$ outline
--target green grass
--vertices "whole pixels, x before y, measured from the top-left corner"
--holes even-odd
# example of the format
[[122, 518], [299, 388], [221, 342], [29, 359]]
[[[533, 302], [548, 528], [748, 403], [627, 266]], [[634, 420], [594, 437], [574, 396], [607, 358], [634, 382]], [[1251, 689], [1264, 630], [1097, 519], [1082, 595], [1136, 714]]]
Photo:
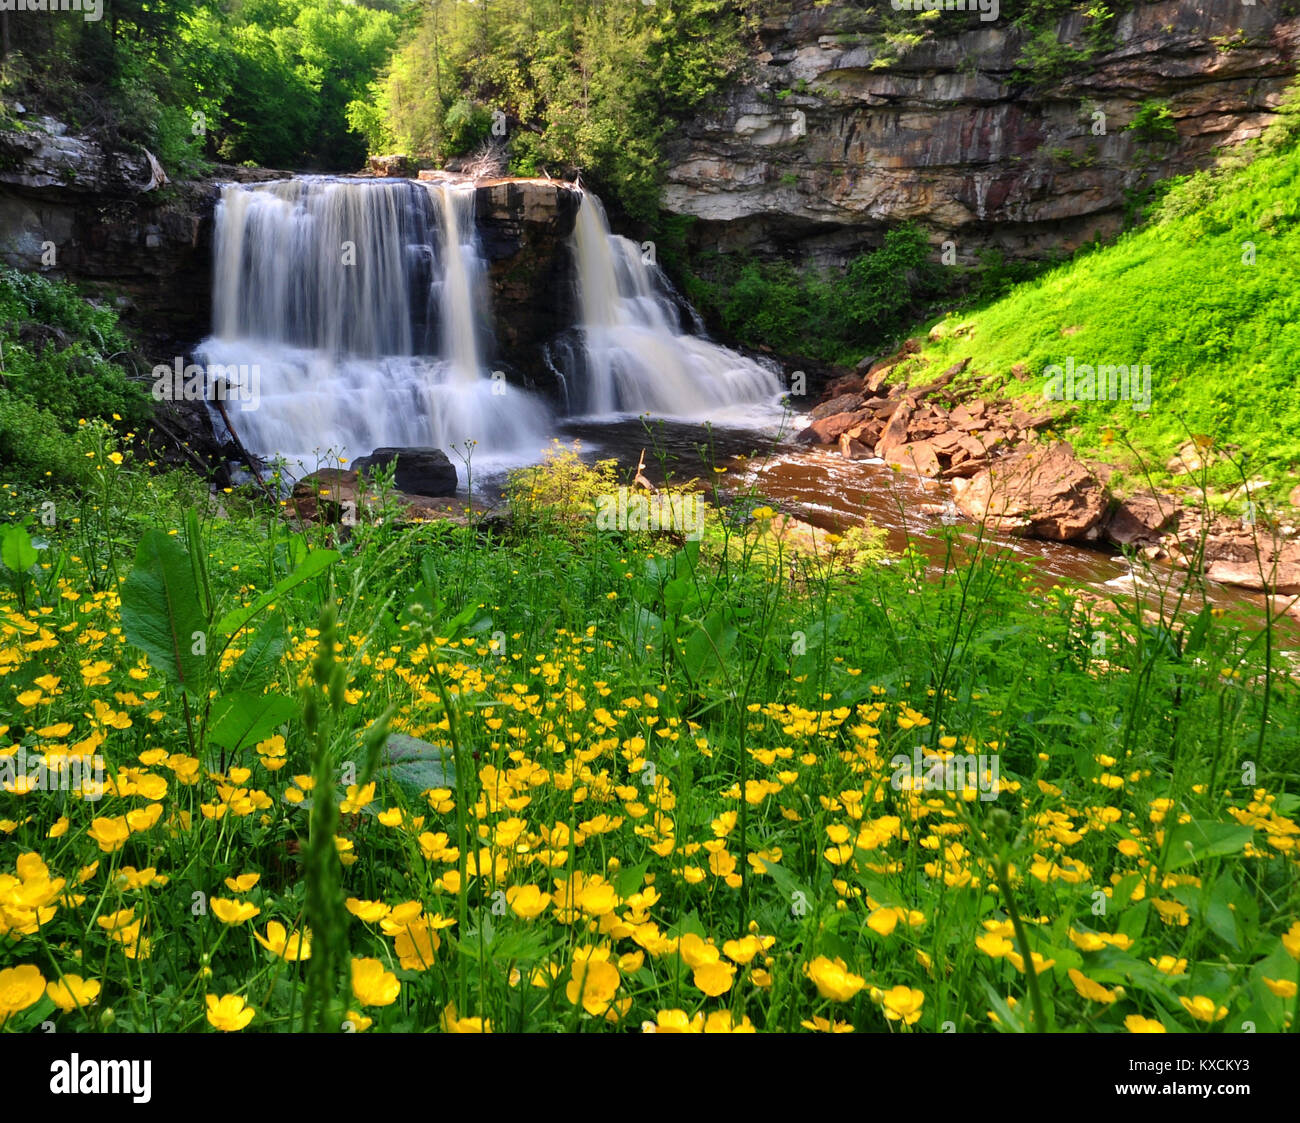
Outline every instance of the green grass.
[[[1150, 364], [1152, 372], [1152, 408], [1143, 414], [1125, 402], [1081, 402], [1063, 429], [1084, 452], [1114, 460], [1118, 437], [1131, 443], [1139, 455], [1158, 471], [1190, 434], [1210, 436], [1221, 446], [1239, 446], [1247, 473], [1270, 479], [1280, 492], [1300, 459], [1300, 157], [1294, 136], [1295, 102], [1291, 110], [1252, 163], [1188, 177], [1174, 184], [1156, 205], [1150, 222], [1106, 246], [1079, 253], [1074, 259], [984, 307], [948, 317], [938, 325], [945, 338], [924, 347], [923, 356], [939, 367], [970, 356], [970, 376], [994, 375], [993, 384], [1040, 409], [1045, 368], [1073, 356], [1077, 364]], [[1009, 376], [1014, 365], [1024, 364], [1031, 376], [1023, 385]], [[958, 338], [951, 330], [963, 322], [973, 327]]]
[[[774, 541], [770, 510], [753, 509], [748, 527], [720, 517], [700, 540], [599, 530], [580, 510], [609, 480], [568, 460], [521, 477], [507, 534], [444, 525], [402, 526], [391, 511], [360, 512], [355, 528], [296, 527], [252, 494], [225, 495], [221, 517], [192, 476], [149, 474], [91, 423], [97, 490], [6, 489], [0, 537], [0, 754], [5, 760], [100, 755], [112, 786], [94, 803], [49, 785], [0, 793], [3, 1031], [219, 1031], [492, 1029], [545, 1032], [730, 1024], [766, 1030], [1120, 1032], [1153, 1022], [1173, 1032], [1280, 1030], [1294, 1017], [1300, 901], [1295, 859], [1300, 706], [1261, 618], [1244, 626], [1190, 601], [1102, 616], [1069, 590], [1036, 591], [1025, 566], [956, 544], [937, 574], [917, 555], [844, 568], [792, 556]], [[932, 768], [946, 751], [981, 756], [998, 780], [917, 791], [899, 779], [916, 753]], [[284, 955], [309, 929], [311, 959]]]

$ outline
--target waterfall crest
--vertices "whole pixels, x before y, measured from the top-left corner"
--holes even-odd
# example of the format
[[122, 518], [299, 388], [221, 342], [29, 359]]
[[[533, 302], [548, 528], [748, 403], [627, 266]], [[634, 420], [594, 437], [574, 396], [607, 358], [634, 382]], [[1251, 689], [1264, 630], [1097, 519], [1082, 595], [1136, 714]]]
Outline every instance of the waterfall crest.
[[312, 471], [327, 451], [351, 460], [382, 446], [436, 446], [448, 451], [476, 440], [475, 458], [530, 459], [543, 444], [548, 411], [540, 399], [491, 377], [484, 364], [485, 329], [481, 321], [488, 304], [486, 269], [475, 230], [473, 188], [412, 181], [358, 181], [302, 177], [265, 185], [224, 187], [215, 215], [213, 336], [199, 346], [197, 358], [203, 364], [257, 364], [260, 380], [257, 408], [238, 414], [240, 439], [257, 455], [286, 457], [293, 471]]

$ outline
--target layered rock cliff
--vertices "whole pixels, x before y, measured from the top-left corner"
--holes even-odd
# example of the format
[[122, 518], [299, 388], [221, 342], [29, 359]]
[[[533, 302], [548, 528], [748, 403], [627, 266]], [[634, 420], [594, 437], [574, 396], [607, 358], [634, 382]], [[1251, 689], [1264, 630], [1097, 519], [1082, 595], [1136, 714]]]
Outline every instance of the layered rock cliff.
[[[887, 5], [815, 0], [774, 0], [758, 30], [755, 62], [744, 79], [673, 134], [664, 204], [671, 212], [698, 218], [691, 234], [697, 245], [838, 263], [879, 242], [887, 226], [906, 220], [920, 221], [936, 245], [951, 239], [959, 262], [972, 263], [982, 248], [996, 247], [1009, 257], [1036, 258], [1120, 230], [1128, 193], [1158, 179], [1204, 166], [1221, 150], [1259, 134], [1295, 73], [1300, 52], [1300, 5], [1232, 0], [1173, 0], [1137, 4], [1109, 24], [1113, 47], [1084, 61], [1069, 61], [1088, 49], [1090, 22], [1082, 12], [1070, 13], [1049, 29], [1058, 45], [1045, 62], [1038, 30], [1017, 26], [1010, 0], [998, 20], [982, 21], [978, 12], [936, 11], [905, 26], [916, 43], [883, 26]], [[1167, 105], [1176, 133], [1129, 128], [1144, 101]]]

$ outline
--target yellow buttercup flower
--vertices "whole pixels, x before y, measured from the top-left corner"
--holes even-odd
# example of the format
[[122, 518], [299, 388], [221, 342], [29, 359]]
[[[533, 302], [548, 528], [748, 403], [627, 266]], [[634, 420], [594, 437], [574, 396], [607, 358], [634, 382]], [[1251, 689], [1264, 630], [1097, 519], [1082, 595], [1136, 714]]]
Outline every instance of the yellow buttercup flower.
[[898, 985], [883, 993], [881, 1000], [885, 1016], [889, 1020], [902, 1020], [905, 1025], [913, 1025], [921, 1016], [921, 1009], [924, 1002], [924, 994], [921, 990], [903, 985]]
[[349, 898], [344, 902], [347, 910], [365, 923], [377, 923], [390, 913], [390, 907], [382, 901], [371, 901]]
[[730, 990], [734, 980], [735, 969], [731, 964], [718, 960], [704, 963], [694, 969], [693, 976], [694, 985], [709, 997], [717, 997]]
[[86, 833], [95, 841], [103, 852], [112, 853], [122, 848], [131, 833], [124, 815], [110, 818], [105, 817], [95, 818]]
[[1216, 1006], [1213, 1000], [1205, 996], [1199, 995], [1191, 998], [1179, 997], [1180, 1004], [1197, 1020], [1210, 1023], [1220, 1020], [1228, 1014], [1227, 1006]]
[[1130, 1033], [1167, 1033], [1165, 1026], [1157, 1020], [1148, 1018], [1137, 1014], [1130, 1014], [1124, 1020], [1124, 1024]]
[[25, 964], [17, 967], [0, 970], [0, 1024], [4, 1023], [10, 1016], [35, 1004], [45, 992], [45, 980], [36, 966]]
[[606, 960], [592, 957], [575, 960], [571, 968], [571, 977], [566, 987], [566, 996], [573, 1005], [581, 1004], [586, 1011], [594, 1016], [603, 1015], [610, 1006], [621, 981], [621, 976], [616, 966]]
[[266, 948], [278, 957], [290, 962], [306, 960], [311, 957], [310, 933], [294, 932], [291, 936], [287, 933], [284, 925], [277, 921], [269, 921], [266, 926], [267, 934], [266, 939], [254, 931], [254, 937]]
[[1114, 990], [1109, 990], [1086, 976], [1076, 968], [1070, 968], [1067, 974], [1078, 993], [1086, 999], [1103, 1004], [1112, 1004], [1118, 996]]
[[1263, 981], [1266, 987], [1275, 995], [1284, 999], [1293, 999], [1297, 993], [1297, 982], [1293, 980], [1276, 980], [1264, 976]]
[[454, 1003], [449, 1003], [444, 1009], [441, 1016], [441, 1024], [444, 1033], [468, 1033], [472, 1034], [491, 1033], [491, 1021], [478, 1016], [472, 1017], [458, 1017]]
[[362, 1006], [386, 1006], [395, 1002], [400, 992], [400, 985], [395, 975], [385, 969], [381, 960], [373, 958], [354, 958], [351, 962], [351, 981], [353, 994]]
[[1293, 922], [1289, 929], [1281, 938], [1281, 942], [1284, 948], [1293, 959], [1300, 960], [1300, 920]]
[[850, 1001], [865, 985], [865, 979], [849, 971], [843, 960], [837, 958], [833, 960], [822, 955], [804, 965], [804, 973], [815, 985], [821, 997], [838, 1002]]
[[61, 981], [51, 981], [46, 988], [46, 994], [62, 1012], [68, 1013], [75, 1009], [91, 1005], [97, 998], [101, 990], [101, 983], [96, 980], [84, 980], [81, 976], [74, 974], [65, 974]]
[[206, 997], [207, 1013], [207, 1021], [215, 1028], [224, 1032], [236, 1032], [245, 1028], [252, 1020], [255, 1014], [255, 1009], [246, 1003], [242, 997], [230, 994], [225, 995], [219, 998], [209, 993]]
[[832, 1033], [854, 1033], [854, 1028], [850, 1023], [835, 1021], [819, 1016], [815, 1016], [810, 1019], [801, 1021], [801, 1026], [817, 1032]]
[[506, 900], [513, 912], [521, 918], [531, 920], [539, 916], [549, 905], [552, 899], [550, 894], [543, 893], [538, 885], [513, 886], [506, 890]]
[[210, 902], [210, 906], [213, 913], [222, 923], [233, 926], [245, 923], [261, 912], [260, 908], [249, 903], [241, 901], [214, 897]]
[[681, 1009], [672, 1009], [657, 1012], [655, 1022], [646, 1022], [641, 1026], [644, 1033], [699, 1033], [703, 1031], [704, 1018], [702, 1014], [696, 1014], [693, 1018]]
[[883, 937], [887, 937], [894, 931], [899, 919], [898, 912], [892, 908], [877, 908], [867, 918], [867, 926]]

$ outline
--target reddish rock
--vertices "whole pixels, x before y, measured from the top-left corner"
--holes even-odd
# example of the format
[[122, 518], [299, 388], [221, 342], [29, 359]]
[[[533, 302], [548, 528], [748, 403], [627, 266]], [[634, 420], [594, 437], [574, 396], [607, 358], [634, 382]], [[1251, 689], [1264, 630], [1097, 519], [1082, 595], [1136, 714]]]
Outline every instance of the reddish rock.
[[1114, 511], [1104, 529], [1105, 537], [1117, 546], [1146, 546], [1158, 544], [1163, 530], [1176, 516], [1175, 502], [1169, 498], [1162, 499], [1152, 493], [1140, 493], [1123, 500]]
[[897, 364], [897, 360], [875, 365], [866, 378], [864, 384], [864, 390], [873, 394], [878, 392], [883, 387], [887, 386], [889, 377], [893, 369]]
[[950, 429], [940, 433], [934, 437], [929, 442], [939, 456], [951, 458], [956, 452], [963, 451], [963, 434]]
[[839, 437], [839, 450], [842, 457], [853, 460], [871, 459], [873, 452], [872, 448], [858, 439], [846, 433]]
[[933, 478], [941, 474], [941, 466], [933, 448], [927, 441], [917, 441], [890, 448], [884, 456], [885, 462], [897, 465], [922, 476]]
[[864, 410], [850, 413], [841, 413], [819, 419], [798, 434], [796, 439], [806, 443], [812, 443], [825, 445], [836, 443], [841, 435], [851, 429], [864, 424], [872, 420], [872, 415]]
[[1106, 490], [1089, 469], [1079, 461], [1069, 443], [1058, 443], [1046, 449], [1026, 446], [981, 471], [955, 492], [957, 505], [970, 519], [986, 522], [991, 529], [1012, 531], [1050, 540], [1067, 541], [1092, 537], [1107, 511]]
[[849, 413], [862, 407], [863, 398], [860, 393], [847, 393], [837, 395], [824, 403], [810, 410], [807, 416], [810, 423], [839, 414]]
[[909, 425], [915, 408], [915, 402], [909, 397], [901, 402], [893, 411], [876, 447], [876, 455], [888, 460], [890, 451], [908, 442]]
[[[1259, 592], [1268, 591], [1284, 595], [1300, 594], [1300, 541], [1281, 539], [1266, 525], [1244, 525], [1239, 521], [1220, 517], [1214, 519], [1204, 538], [1205, 576], [1211, 580]], [[1194, 557], [1200, 535], [1200, 517], [1189, 513], [1185, 520], [1180, 518], [1179, 533], [1184, 551], [1174, 559], [1185, 566]], [[1187, 539], [1193, 539], [1192, 550], [1187, 550]]]
[[860, 375], [845, 375], [836, 379], [829, 384], [822, 396], [823, 401], [829, 401], [841, 395], [850, 394], [860, 395], [863, 390], [864, 378]]
[[968, 434], [961, 434], [958, 439], [960, 448], [966, 452], [969, 457], [976, 459], [987, 459], [988, 451], [982, 441], [976, 436]]
[[975, 431], [990, 428], [991, 422], [983, 417], [986, 407], [983, 400], [968, 404], [959, 404], [949, 414], [949, 421], [952, 426], [963, 431]]

